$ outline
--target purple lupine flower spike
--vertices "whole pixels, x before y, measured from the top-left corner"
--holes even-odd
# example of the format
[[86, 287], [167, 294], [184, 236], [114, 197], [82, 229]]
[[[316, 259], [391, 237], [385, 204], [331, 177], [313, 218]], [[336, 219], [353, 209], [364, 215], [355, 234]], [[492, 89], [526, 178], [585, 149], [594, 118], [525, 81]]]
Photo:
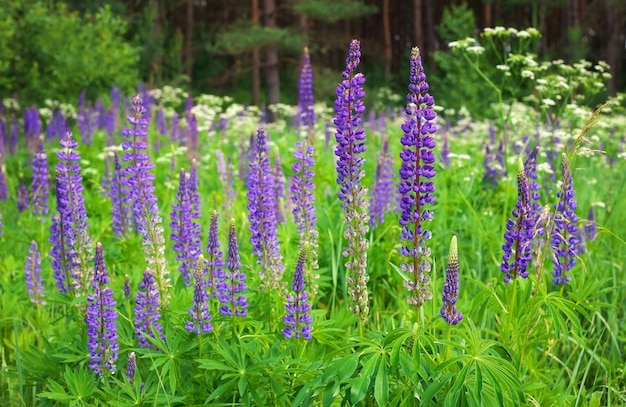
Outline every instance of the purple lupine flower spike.
[[540, 192], [541, 188], [537, 180], [538, 178], [536, 170], [537, 170], [537, 163], [539, 146], [536, 146], [528, 156], [524, 164], [524, 169], [529, 185], [529, 190], [532, 210], [537, 218], [540, 215], [542, 210], [542, 206], [540, 202]]
[[568, 283], [571, 279], [566, 273], [576, 265], [579, 245], [577, 224], [578, 218], [575, 212], [577, 205], [569, 161], [565, 153], [562, 153], [562, 185], [560, 189], [557, 193], [558, 202], [555, 206], [556, 212], [554, 216], [554, 222], [551, 235], [551, 245], [553, 252], [552, 261], [554, 265], [553, 274], [553, 284], [559, 285]]
[[300, 124], [305, 130], [308, 137], [309, 143], [314, 144], [314, 135], [315, 117], [314, 108], [313, 85], [312, 81], [313, 77], [313, 73], [309, 53], [308, 47], [305, 47], [303, 52], [299, 83], [299, 95], [298, 104]]
[[220, 250], [220, 245], [218, 233], [218, 213], [214, 209], [211, 219], [207, 247], [206, 246], [207, 256], [206, 261], [207, 265], [208, 291], [210, 294], [210, 298], [218, 297], [218, 290], [221, 283], [225, 276], [223, 269], [224, 264], [222, 258], [223, 254]]
[[311, 327], [312, 319], [310, 313], [310, 306], [304, 279], [304, 265], [306, 261], [306, 257], [307, 243], [301, 248], [295, 270], [292, 287], [292, 292], [286, 295], [285, 310], [286, 314], [283, 319], [285, 327], [282, 332], [285, 338], [289, 339], [293, 337], [297, 339], [302, 338], [306, 340], [310, 340], [312, 331]]
[[92, 242], [88, 232], [87, 214], [83, 194], [83, 189], [80, 162], [80, 156], [76, 151], [78, 144], [73, 138], [72, 133], [68, 132], [65, 138], [60, 141], [62, 148], [57, 155], [59, 162], [56, 167], [57, 177], [57, 208], [62, 226], [62, 231], [65, 261], [71, 278], [71, 285], [77, 295], [81, 295], [85, 293], [91, 280], [92, 271], [89, 266], [92, 256]]
[[440, 312], [445, 321], [451, 325], [457, 325], [463, 318], [463, 314], [458, 311], [456, 304], [459, 292], [459, 271], [458, 254], [457, 239], [454, 235], [451, 240], [445, 281], [442, 297], [443, 305]]
[[389, 153], [389, 140], [385, 139], [379, 155], [376, 170], [376, 178], [370, 194], [370, 227], [375, 227], [384, 222], [385, 214], [393, 208], [394, 192], [395, 187], [394, 178], [395, 165], [393, 155]]
[[345, 234], [348, 244], [342, 255], [349, 259], [345, 264], [348, 274], [347, 280], [351, 299], [351, 310], [360, 317], [361, 321], [365, 321], [369, 312], [369, 294], [367, 288], [369, 277], [367, 273], [367, 254], [368, 244], [367, 237], [369, 216], [367, 196], [367, 189], [360, 184], [364, 174], [363, 167], [365, 160], [362, 156], [366, 149], [365, 142], [365, 130], [362, 125], [361, 116], [365, 110], [363, 99], [365, 95], [363, 88], [365, 78], [362, 73], [357, 73], [356, 70], [360, 62], [360, 42], [355, 39], [350, 44], [349, 56], [346, 60], [346, 69], [342, 74], [343, 79], [336, 88], [335, 113], [336, 139], [337, 145], [335, 149], [337, 176], [337, 182], [340, 187], [339, 198], [342, 202], [341, 206], [344, 213], [344, 222], [347, 226]]
[[442, 161], [446, 168], [450, 167], [450, 156], [449, 139], [448, 134], [447, 132], [443, 134], [443, 141], [441, 151], [441, 157]]
[[585, 241], [592, 241], [596, 239], [597, 235], [597, 224], [593, 206], [591, 206], [589, 210], [588, 216], [584, 227]]
[[28, 189], [25, 185], [22, 177], [20, 177], [19, 183], [17, 191], [17, 206], [18, 212], [22, 212], [27, 209], [28, 209], [29, 205]]
[[431, 268], [429, 260], [431, 250], [425, 244], [431, 237], [431, 231], [424, 229], [424, 222], [433, 220], [434, 212], [426, 207], [435, 203], [435, 189], [432, 179], [436, 174], [434, 165], [435, 157], [433, 150], [436, 145], [432, 135], [437, 130], [433, 122], [436, 116], [433, 108], [435, 99], [428, 93], [429, 87], [424, 72], [419, 49], [415, 47], [411, 51], [410, 66], [410, 81], [405, 112], [407, 117], [402, 127], [404, 135], [401, 139], [402, 146], [399, 191], [401, 195], [401, 217], [399, 222], [402, 229], [400, 236], [403, 245], [398, 252], [407, 259], [401, 263], [401, 269], [409, 275], [410, 279], [405, 281], [405, 286], [409, 291], [408, 303], [418, 307], [433, 297], [428, 285], [431, 279], [427, 274]]
[[135, 332], [140, 347], [149, 348], [153, 346], [147, 338], [155, 338], [154, 331], [163, 340], [162, 327], [159, 321], [161, 316], [159, 311], [161, 307], [160, 293], [158, 285], [152, 270], [147, 267], [144, 272], [142, 281], [139, 286], [139, 290], [136, 297], [135, 315], [134, 320], [135, 328]]
[[132, 210], [129, 206], [127, 201], [123, 197], [128, 194], [126, 190], [127, 186], [126, 182], [125, 182], [121, 164], [117, 152], [114, 155], [114, 170], [111, 178], [110, 197], [112, 204], [112, 229], [115, 236], [119, 238], [123, 237], [127, 237], [131, 229], [132, 219]]
[[515, 208], [512, 212], [513, 217], [508, 219], [504, 236], [505, 242], [502, 247], [504, 252], [501, 266], [501, 270], [505, 275], [504, 281], [507, 282], [518, 277], [528, 278], [528, 266], [532, 258], [531, 253], [531, 244], [534, 234], [534, 229], [537, 218], [534, 213], [531, 206], [529, 192], [529, 184], [524, 171], [524, 165], [521, 158], [519, 158], [517, 178], [518, 186], [518, 198]]
[[33, 213], [37, 215], [46, 215], [49, 211], [49, 174], [47, 158], [43, 138], [40, 137], [32, 163], [32, 172], [33, 170], [32, 181], [31, 195], [33, 206]]
[[313, 181], [314, 174], [313, 169], [315, 165], [314, 156], [314, 148], [306, 141], [297, 141], [296, 148], [294, 154], [295, 162], [292, 167], [294, 173], [292, 177], [291, 189], [292, 211], [295, 222], [298, 226], [299, 242], [300, 247], [308, 243], [309, 248], [305, 265], [305, 281], [310, 293], [311, 301], [316, 297], [318, 285], [316, 280], [320, 277], [315, 271], [318, 267], [318, 238], [317, 221], [315, 203], [315, 185]]
[[57, 179], [57, 194], [57, 210], [59, 213], [52, 216], [52, 224], [50, 228], [50, 236], [49, 241], [52, 246], [50, 253], [56, 286], [61, 294], [66, 294], [71, 290], [70, 281], [70, 271], [71, 267], [68, 249], [66, 244], [67, 238], [66, 224], [62, 220], [61, 213], [65, 213], [65, 203], [63, 200], [62, 192], [59, 192], [59, 183]]
[[245, 273], [241, 272], [241, 267], [237, 237], [234, 219], [231, 219], [229, 228], [228, 249], [227, 261], [224, 264], [227, 270], [224, 274], [224, 278], [218, 287], [218, 297], [221, 304], [219, 310], [222, 315], [229, 316], [246, 316], [248, 306], [246, 297], [244, 294], [247, 289]]
[[194, 268], [196, 260], [191, 257], [190, 242], [190, 238], [192, 218], [192, 209], [185, 171], [182, 167], [180, 170], [180, 179], [178, 191], [176, 197], [177, 201], [172, 208], [170, 225], [172, 232], [170, 236], [171, 240], [175, 242], [173, 248], [176, 253], [176, 260], [180, 261], [179, 270], [186, 286], [191, 285], [191, 272]]
[[135, 352], [130, 352], [128, 356], [127, 368], [126, 372], [126, 376], [130, 383], [133, 384], [135, 379], [136, 369], [137, 365], [136, 364], [136, 356]]
[[8, 200], [9, 194], [7, 180], [5, 167], [1, 159], [0, 160], [0, 202]]
[[262, 291], [278, 290], [283, 286], [282, 279], [284, 269], [276, 228], [274, 184], [273, 173], [270, 164], [265, 134], [263, 128], [259, 127], [257, 132], [256, 145], [254, 159], [250, 161], [250, 172], [248, 176], [248, 205], [251, 237], [252, 251], [257, 257], [257, 264], [261, 265], [260, 275]]
[[197, 264], [194, 271], [194, 277], [195, 283], [193, 305], [189, 312], [191, 319], [186, 321], [185, 329], [190, 332], [194, 332], [198, 335], [211, 332], [213, 327], [210, 321], [212, 317], [208, 307], [209, 296], [206, 289], [206, 284], [204, 272], [205, 262], [204, 256], [200, 254], [197, 260]]
[[115, 374], [119, 348], [117, 333], [117, 313], [115, 309], [116, 304], [112, 289], [108, 286], [110, 281], [104, 260], [103, 247], [101, 243], [97, 243], [94, 264], [93, 278], [91, 285], [93, 292], [87, 295], [87, 310], [85, 320], [87, 327], [87, 345], [89, 352], [89, 367], [95, 374], [102, 376], [108, 373]]
[[45, 298], [43, 282], [41, 275], [42, 271], [41, 266], [41, 260], [39, 250], [36, 242], [32, 241], [29, 248], [29, 253], [26, 261], [25, 272], [25, 276], [27, 291], [31, 302], [38, 305], [46, 305]]
[[147, 128], [148, 122], [146, 109], [140, 96], [136, 95], [133, 99], [131, 107], [131, 115], [127, 117], [130, 126], [122, 131], [123, 136], [128, 139], [121, 144], [125, 152], [122, 160], [130, 164], [123, 171], [127, 188], [127, 202], [132, 206], [136, 228], [142, 236], [142, 241], [148, 267], [152, 271], [161, 295], [160, 300], [164, 306], [169, 298], [169, 290], [171, 286], [168, 266], [165, 256], [165, 243], [162, 219], [159, 213], [158, 203], [153, 184], [154, 176], [150, 171], [154, 169], [154, 165], [150, 160], [150, 156], [144, 152], [147, 148]]

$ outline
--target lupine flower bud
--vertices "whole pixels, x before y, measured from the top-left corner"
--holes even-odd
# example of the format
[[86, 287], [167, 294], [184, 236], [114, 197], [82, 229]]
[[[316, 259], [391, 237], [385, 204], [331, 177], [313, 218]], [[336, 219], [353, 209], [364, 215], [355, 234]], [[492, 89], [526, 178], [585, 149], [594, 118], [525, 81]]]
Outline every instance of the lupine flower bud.
[[136, 372], [136, 356], [135, 352], [130, 352], [128, 356], [127, 368], [126, 372], [126, 376], [131, 384], [134, 383], [135, 376]]
[[313, 72], [308, 49], [306, 46], [303, 52], [299, 83], [299, 94], [298, 105], [300, 124], [305, 130], [310, 143], [312, 144], [313, 140], [315, 121], [313, 89], [313, 85], [312, 81], [313, 77]]
[[456, 303], [459, 292], [459, 269], [458, 256], [457, 239], [454, 235], [451, 240], [445, 282], [442, 297], [443, 305], [441, 309], [441, 314], [448, 324], [455, 325], [463, 319], [463, 314], [457, 310]]

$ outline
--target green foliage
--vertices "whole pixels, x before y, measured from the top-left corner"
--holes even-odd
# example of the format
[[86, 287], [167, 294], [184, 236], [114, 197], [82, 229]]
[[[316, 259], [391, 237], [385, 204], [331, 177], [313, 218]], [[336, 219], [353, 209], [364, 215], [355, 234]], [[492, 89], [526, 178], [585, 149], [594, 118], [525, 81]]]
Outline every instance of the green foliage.
[[123, 19], [114, 15], [108, 7], [101, 8], [97, 13], [83, 17], [74, 12], [69, 12], [63, 3], [34, 0], [21, 1], [0, 0], [0, 7], [3, 11], [3, 18], [0, 22], [0, 50], [4, 58], [0, 65], [0, 93], [8, 95], [18, 94], [22, 102], [50, 99], [73, 102], [82, 90], [88, 88], [90, 97], [105, 93], [113, 83], [125, 89], [130, 89], [138, 81], [136, 49], [125, 41], [126, 24]]
[[253, 24], [249, 21], [243, 20], [232, 26], [226, 31], [219, 34], [216, 43], [215, 49], [210, 49], [210, 51], [219, 52], [224, 52], [232, 54], [238, 54], [251, 51], [254, 47], [277, 46], [296, 52], [300, 51], [306, 39], [295, 30], [287, 28], [280, 28], [266, 27]]
[[296, 13], [305, 15], [314, 18], [329, 22], [334, 22], [346, 19], [352, 19], [373, 14], [378, 11], [376, 6], [366, 4], [361, 0], [296, 0], [292, 8]]

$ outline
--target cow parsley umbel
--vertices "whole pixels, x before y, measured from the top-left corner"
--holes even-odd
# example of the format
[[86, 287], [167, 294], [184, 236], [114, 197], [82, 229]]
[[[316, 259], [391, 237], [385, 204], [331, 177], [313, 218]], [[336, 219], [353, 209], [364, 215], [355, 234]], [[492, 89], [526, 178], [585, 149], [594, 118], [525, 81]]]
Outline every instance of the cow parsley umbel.
[[434, 166], [435, 158], [433, 151], [436, 145], [433, 135], [437, 131], [433, 121], [436, 115], [433, 109], [434, 99], [428, 92], [429, 88], [423, 68], [419, 49], [416, 47], [412, 49], [410, 60], [410, 76], [409, 93], [407, 94], [406, 119], [402, 127], [404, 135], [401, 139], [402, 149], [400, 155], [401, 161], [399, 191], [401, 195], [401, 217], [399, 223], [402, 228], [400, 239], [403, 243], [398, 252], [407, 259], [401, 264], [401, 269], [410, 276], [405, 282], [405, 286], [410, 292], [408, 299], [409, 304], [419, 307], [433, 297], [428, 286], [430, 279], [428, 275], [431, 265], [428, 259], [432, 250], [426, 246], [426, 241], [431, 238], [431, 231], [424, 229], [424, 222], [433, 220], [434, 212], [426, 207], [436, 202], [434, 194], [435, 190], [432, 179], [436, 174]]

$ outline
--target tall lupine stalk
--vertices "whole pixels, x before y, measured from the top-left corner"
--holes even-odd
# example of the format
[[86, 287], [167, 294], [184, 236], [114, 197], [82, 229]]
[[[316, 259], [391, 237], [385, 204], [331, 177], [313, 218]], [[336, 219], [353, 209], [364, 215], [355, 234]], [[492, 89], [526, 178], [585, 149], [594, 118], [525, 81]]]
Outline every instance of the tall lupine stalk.
[[314, 144], [314, 135], [315, 117], [314, 108], [313, 85], [313, 72], [308, 47], [305, 47], [303, 52], [299, 82], [299, 91], [298, 106], [300, 126], [304, 130], [310, 144]]
[[500, 270], [505, 274], [504, 281], [507, 282], [518, 277], [528, 278], [528, 266], [532, 258], [531, 253], [531, 244], [534, 234], [534, 230], [537, 219], [531, 206], [529, 192], [529, 186], [524, 169], [524, 165], [520, 157], [518, 163], [517, 181], [518, 185], [518, 199], [516, 203], [515, 208], [512, 212], [513, 217], [508, 219], [504, 236], [505, 242], [502, 247], [504, 252]]
[[130, 232], [133, 220], [132, 208], [129, 206], [129, 202], [124, 197], [128, 195], [127, 188], [127, 183], [125, 182], [122, 168], [117, 151], [114, 155], [114, 166], [109, 193], [112, 204], [112, 231], [117, 238], [128, 237]]
[[85, 320], [87, 327], [87, 345], [89, 352], [89, 368], [96, 374], [100, 376], [115, 373], [119, 349], [117, 333], [117, 313], [115, 309], [116, 303], [113, 294], [113, 290], [109, 287], [110, 281], [104, 260], [103, 247], [101, 243], [97, 243], [94, 264], [94, 272], [91, 284], [92, 292], [87, 295], [87, 309]]
[[213, 328], [211, 321], [212, 316], [209, 310], [209, 305], [210, 297], [207, 291], [205, 276], [205, 261], [204, 257], [201, 253], [197, 260], [194, 272], [194, 296], [192, 308], [187, 312], [191, 318], [185, 324], [185, 328], [187, 331], [196, 333], [196, 335], [212, 332]]
[[46, 215], [49, 211], [49, 174], [48, 163], [43, 138], [40, 138], [36, 148], [36, 152], [33, 158], [31, 166], [32, 168], [32, 176], [31, 199], [33, 206], [33, 213], [37, 215]]
[[206, 276], [208, 279], [207, 290], [210, 294], [210, 298], [218, 297], [218, 290], [221, 283], [225, 276], [223, 269], [224, 264], [222, 259], [223, 254], [220, 250], [220, 245], [218, 231], [218, 213], [214, 210], [212, 214], [208, 236], [208, 240], [206, 250], [207, 251], [206, 264], [207, 269]]
[[122, 159], [129, 164], [123, 171], [127, 188], [127, 202], [132, 206], [135, 223], [139, 232], [142, 236], [143, 246], [148, 268], [152, 271], [157, 283], [163, 306], [168, 302], [170, 284], [168, 266], [164, 255], [165, 247], [165, 240], [163, 234], [162, 219], [159, 213], [158, 204], [153, 185], [154, 175], [150, 172], [154, 167], [148, 154], [144, 152], [147, 148], [147, 127], [146, 110], [141, 97], [137, 94], [133, 99], [131, 107], [131, 114], [127, 118], [130, 126], [122, 131], [122, 135], [127, 139], [121, 144], [125, 152]]
[[173, 204], [171, 215], [171, 221], [170, 226], [172, 231], [170, 238], [174, 243], [173, 248], [176, 253], [176, 260], [180, 261], [179, 270], [186, 286], [191, 285], [191, 273], [195, 267], [199, 253], [191, 249], [192, 208], [185, 170], [180, 168], [179, 186], [176, 198], [177, 202]]
[[41, 275], [42, 274], [40, 253], [36, 242], [32, 241], [30, 245], [25, 268], [25, 276], [27, 291], [31, 302], [38, 305], [46, 305], [45, 298], [43, 282]]
[[361, 60], [360, 42], [355, 39], [350, 44], [349, 55], [346, 61], [346, 69], [342, 74], [343, 79], [338, 85], [336, 91], [335, 111], [336, 141], [335, 155], [337, 156], [337, 181], [340, 186], [339, 198], [344, 215], [346, 230], [344, 234], [348, 243], [343, 252], [343, 256], [349, 258], [345, 265], [348, 272], [347, 282], [351, 299], [351, 309], [360, 319], [361, 327], [369, 312], [369, 294], [367, 288], [369, 277], [367, 273], [367, 256], [368, 242], [366, 238], [369, 218], [367, 195], [367, 189], [360, 184], [364, 174], [362, 167], [366, 162], [362, 155], [366, 151], [365, 140], [365, 131], [360, 117], [365, 109], [363, 101], [365, 94], [362, 86], [365, 82], [364, 74], [355, 72]]
[[161, 298], [159, 288], [153, 272], [149, 267], [144, 272], [142, 281], [139, 286], [139, 290], [136, 297], [136, 305], [134, 311], [134, 323], [135, 333], [140, 347], [149, 348], [153, 346], [147, 338], [149, 337], [155, 339], [155, 333], [163, 340], [162, 329], [160, 322]]
[[524, 171], [529, 184], [529, 190], [532, 210], [536, 217], [540, 216], [542, 209], [540, 201], [540, 193], [541, 187], [538, 182], [537, 170], [537, 163], [539, 146], [536, 146], [528, 156], [524, 164]]
[[249, 163], [250, 169], [248, 176], [248, 205], [251, 237], [252, 251], [257, 257], [257, 262], [261, 267], [260, 273], [261, 291], [269, 292], [279, 290], [283, 287], [282, 278], [284, 269], [276, 227], [274, 185], [273, 174], [269, 159], [266, 138], [263, 128], [258, 127], [254, 157]]
[[436, 174], [434, 166], [435, 160], [434, 149], [436, 145], [433, 135], [437, 130], [433, 122], [436, 116], [433, 109], [434, 99], [428, 92], [429, 88], [423, 68], [420, 50], [416, 46], [411, 50], [410, 65], [410, 81], [405, 112], [407, 117], [402, 127], [404, 134], [400, 141], [402, 145], [399, 190], [401, 197], [400, 207], [402, 212], [399, 223], [402, 228], [400, 239], [403, 243], [398, 252], [407, 259], [401, 263], [401, 269], [410, 276], [404, 283], [410, 293], [408, 303], [418, 308], [426, 301], [433, 299], [429, 286], [430, 278], [427, 273], [432, 269], [429, 260], [431, 250], [425, 244], [433, 234], [424, 228], [424, 222], [433, 220], [434, 212], [425, 206], [435, 204], [435, 189], [432, 179]]
[[286, 314], [283, 319], [285, 327], [282, 332], [285, 338], [289, 339], [294, 337], [297, 339], [301, 338], [306, 340], [310, 340], [312, 331], [311, 327], [312, 319], [310, 313], [311, 306], [310, 306], [305, 284], [304, 273], [304, 265], [306, 261], [308, 245], [306, 244], [301, 247], [293, 278], [292, 292], [286, 294], [285, 310]]
[[314, 156], [314, 147], [304, 140], [301, 140], [297, 142], [294, 154], [295, 162], [292, 167], [293, 172], [292, 181], [290, 188], [291, 192], [291, 198], [293, 205], [292, 211], [295, 222], [298, 226], [299, 244], [300, 248], [308, 244], [308, 249], [306, 252], [306, 259], [304, 267], [305, 273], [305, 281], [310, 293], [310, 299], [313, 300], [317, 294], [318, 285], [317, 280], [319, 277], [315, 270], [318, 269], [318, 238], [317, 221], [315, 203], [315, 185], [313, 181], [314, 173], [313, 169], [315, 165]]
[[66, 198], [62, 196], [63, 192], [59, 190], [59, 180], [57, 179], [56, 185], [57, 213], [52, 216], [52, 223], [50, 229], [50, 235], [49, 242], [52, 246], [50, 253], [52, 261], [52, 266], [54, 273], [55, 284], [61, 294], [67, 294], [71, 289], [71, 279], [70, 275], [71, 269], [71, 263], [67, 244], [68, 232], [65, 227], [61, 214], [66, 212]]
[[238, 316], [246, 316], [248, 307], [247, 300], [244, 294], [247, 289], [246, 282], [246, 276], [241, 270], [238, 243], [234, 219], [230, 219], [228, 243], [228, 254], [225, 264], [226, 270], [223, 279], [218, 287], [218, 298], [221, 305], [219, 311], [222, 315], [235, 317]]
[[557, 193], [558, 202], [555, 206], [556, 212], [554, 216], [554, 221], [551, 233], [551, 245], [553, 252], [552, 260], [554, 267], [552, 274], [553, 278], [553, 284], [560, 285], [568, 283], [571, 279], [566, 273], [576, 265], [579, 245], [577, 224], [578, 218], [575, 212], [577, 205], [569, 161], [566, 154], [563, 152], [561, 161], [562, 171], [562, 183], [561, 187]]
[[57, 155], [59, 162], [56, 167], [57, 179], [57, 210], [59, 214], [59, 224], [56, 231], [60, 234], [58, 239], [53, 235], [50, 240], [64, 247], [59, 247], [59, 256], [56, 260], [63, 264], [62, 258], [65, 257], [65, 263], [71, 279], [71, 285], [77, 296], [85, 293], [92, 279], [92, 269], [88, 266], [92, 257], [92, 242], [88, 232], [87, 214], [83, 194], [83, 189], [79, 154], [75, 151], [79, 144], [73, 138], [72, 133], [68, 132], [65, 138], [60, 141], [62, 148]]
[[394, 205], [395, 191], [394, 179], [395, 164], [393, 155], [389, 153], [389, 140], [385, 139], [378, 158], [375, 181], [370, 193], [370, 227], [375, 227], [384, 222], [385, 214], [392, 209]]

